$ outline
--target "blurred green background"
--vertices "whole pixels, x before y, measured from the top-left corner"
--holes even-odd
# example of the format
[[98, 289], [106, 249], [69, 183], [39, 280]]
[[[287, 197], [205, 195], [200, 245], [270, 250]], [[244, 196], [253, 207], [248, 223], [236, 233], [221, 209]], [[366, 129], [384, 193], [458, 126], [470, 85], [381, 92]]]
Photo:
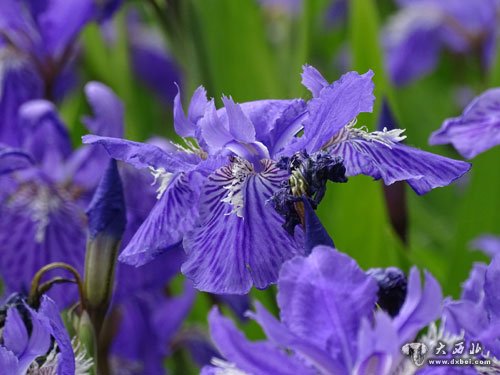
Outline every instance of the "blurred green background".
[[[482, 75], [474, 59], [456, 61], [453, 56], [443, 55], [438, 69], [432, 74], [401, 89], [392, 86], [384, 70], [383, 56], [380, 45], [380, 27], [395, 8], [391, 1], [349, 0], [347, 19], [331, 24], [325, 21], [325, 13], [331, 0], [307, 0], [301, 13], [295, 16], [263, 9], [256, 0], [181, 0], [168, 9], [162, 7], [166, 2], [149, 1], [128, 1], [114, 19], [117, 32], [116, 41], [111, 47], [104, 42], [102, 31], [95, 25], [89, 25], [83, 34], [84, 62], [81, 68], [85, 80], [99, 80], [111, 86], [126, 104], [126, 137], [142, 141], [154, 134], [174, 138], [171, 109], [160, 102], [133, 77], [129, 61], [129, 31], [126, 24], [127, 7], [136, 7], [149, 23], [163, 34], [166, 45], [182, 70], [184, 104], [198, 85], [205, 85], [209, 96], [219, 100], [222, 94], [230, 95], [238, 102], [267, 98], [310, 97], [300, 83], [301, 65], [308, 63], [317, 67], [330, 82], [349, 70], [365, 71], [371, 68], [375, 73], [377, 103], [374, 113], [360, 116], [358, 123], [374, 130], [383, 98], [387, 98], [395, 113], [399, 127], [407, 129], [407, 144], [455, 158], [461, 158], [451, 147], [430, 147], [427, 143], [429, 135], [441, 125], [444, 119], [458, 115], [462, 109], [457, 105], [456, 93], [459, 88], [470, 87], [476, 95], [487, 88], [500, 84], [500, 58], [489, 75]], [[354, 177], [346, 184], [332, 184], [319, 210], [319, 215], [339, 249], [351, 255], [365, 268], [393, 265], [407, 269], [413, 264], [431, 271], [441, 283], [445, 294], [457, 296], [473, 262], [482, 258], [481, 253], [469, 251], [469, 242], [482, 233], [500, 233], [500, 149], [494, 149], [477, 157], [468, 176], [454, 185], [433, 191], [425, 196], [418, 196], [407, 186], [409, 225], [409, 242], [404, 246], [391, 226], [385, 204], [382, 182], [365, 177]], [[62, 116], [71, 127], [76, 144], [84, 131], [78, 119], [88, 111], [81, 89], [62, 103]], [[205, 324], [209, 303], [201, 293], [190, 318], [190, 324]], [[174, 373], [186, 373], [186, 358], [179, 352], [169, 366]], [[252, 292], [268, 306], [273, 307], [272, 291]], [[244, 328], [250, 337], [258, 337], [261, 333], [249, 322]], [[350, 58], [345, 56], [346, 47], [350, 52]]]

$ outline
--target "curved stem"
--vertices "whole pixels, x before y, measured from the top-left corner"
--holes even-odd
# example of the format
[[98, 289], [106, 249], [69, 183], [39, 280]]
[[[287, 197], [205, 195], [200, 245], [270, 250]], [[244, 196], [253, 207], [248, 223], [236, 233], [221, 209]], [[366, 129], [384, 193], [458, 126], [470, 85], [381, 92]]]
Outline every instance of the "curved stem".
[[69, 272], [74, 276], [75, 280], [73, 280], [78, 286], [80, 301], [83, 310], [85, 307], [85, 301], [84, 297], [83, 284], [79, 272], [75, 268], [70, 265], [66, 263], [60, 262], [53, 262], [42, 267], [35, 275], [32, 280], [31, 287], [29, 295], [29, 300], [30, 304], [31, 304], [38, 300], [40, 290], [39, 289], [41, 286], [46, 288], [48, 283], [58, 283], [63, 281], [54, 281], [54, 279], [46, 283], [40, 285], [41, 279], [46, 272], [56, 269], [63, 269]]

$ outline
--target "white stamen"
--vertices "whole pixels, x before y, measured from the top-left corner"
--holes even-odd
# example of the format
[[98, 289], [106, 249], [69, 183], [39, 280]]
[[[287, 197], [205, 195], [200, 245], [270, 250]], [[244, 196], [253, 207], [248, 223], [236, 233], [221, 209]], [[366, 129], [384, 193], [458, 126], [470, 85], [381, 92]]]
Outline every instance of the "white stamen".
[[38, 188], [35, 195], [30, 203], [30, 208], [32, 212], [32, 216], [33, 220], [36, 224], [35, 240], [38, 244], [44, 241], [47, 227], [50, 223], [50, 213], [58, 209], [61, 204], [61, 199], [48, 188], [43, 186]]
[[246, 160], [239, 157], [235, 157], [230, 167], [231, 168], [232, 182], [224, 187], [224, 189], [228, 190], [228, 195], [221, 201], [233, 205], [233, 210], [228, 214], [235, 214], [239, 217], [243, 218], [244, 197], [243, 186], [249, 174], [254, 173], [254, 169], [251, 163]]
[[211, 361], [211, 364], [217, 368], [215, 372], [218, 375], [248, 375], [247, 373], [237, 368], [235, 364], [228, 362], [218, 358], [214, 357]]
[[159, 186], [156, 191], [157, 193], [157, 199], [160, 199], [166, 190], [173, 176], [173, 174], [169, 172], [168, 172], [162, 167], [155, 169], [156, 168], [150, 166], [149, 169], [154, 178], [152, 185], [159, 183]]

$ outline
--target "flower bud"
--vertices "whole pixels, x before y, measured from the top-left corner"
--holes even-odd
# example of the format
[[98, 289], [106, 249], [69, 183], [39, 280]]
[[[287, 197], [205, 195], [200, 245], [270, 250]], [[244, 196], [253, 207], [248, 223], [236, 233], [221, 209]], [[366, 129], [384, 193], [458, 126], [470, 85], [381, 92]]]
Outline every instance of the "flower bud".
[[98, 333], [111, 299], [114, 281], [115, 264], [120, 243], [126, 224], [125, 204], [122, 184], [115, 159], [111, 161], [103, 176], [87, 211], [89, 226], [85, 266], [84, 290], [87, 308], [93, 322], [98, 325], [95, 328]]

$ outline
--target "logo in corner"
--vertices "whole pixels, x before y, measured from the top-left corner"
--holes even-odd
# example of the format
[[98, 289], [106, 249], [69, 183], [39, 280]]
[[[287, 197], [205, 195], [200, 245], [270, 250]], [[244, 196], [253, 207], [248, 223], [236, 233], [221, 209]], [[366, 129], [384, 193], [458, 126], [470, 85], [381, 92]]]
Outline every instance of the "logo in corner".
[[403, 354], [410, 357], [415, 365], [418, 367], [424, 365], [425, 355], [428, 351], [428, 347], [422, 343], [414, 342], [412, 343], [408, 343], [402, 346], [401, 350]]

